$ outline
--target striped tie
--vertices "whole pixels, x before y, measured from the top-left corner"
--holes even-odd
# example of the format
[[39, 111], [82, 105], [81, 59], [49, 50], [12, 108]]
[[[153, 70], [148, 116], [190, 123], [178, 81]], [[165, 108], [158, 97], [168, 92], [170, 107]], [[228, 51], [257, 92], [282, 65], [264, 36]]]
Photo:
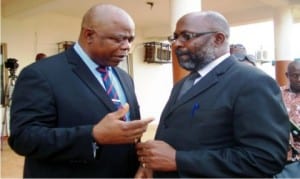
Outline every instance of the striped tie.
[[112, 102], [114, 103], [117, 108], [120, 108], [122, 105], [116, 90], [113, 85], [112, 81], [110, 80], [108, 71], [106, 67], [101, 67], [103, 66], [99, 67], [98, 66], [97, 71], [101, 72], [100, 73], [106, 90], [107, 95], [111, 98]]

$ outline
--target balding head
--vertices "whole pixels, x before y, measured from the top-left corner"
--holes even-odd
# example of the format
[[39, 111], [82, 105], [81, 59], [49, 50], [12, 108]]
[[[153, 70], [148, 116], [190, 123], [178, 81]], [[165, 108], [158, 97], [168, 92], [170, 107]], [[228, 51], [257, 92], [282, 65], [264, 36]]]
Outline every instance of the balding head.
[[197, 12], [192, 12], [185, 15], [181, 18], [179, 19], [178, 23], [182, 22], [183, 21], [186, 23], [190, 23], [194, 25], [195, 30], [202, 31], [204, 30], [209, 31], [216, 31], [224, 33], [226, 36], [226, 38], [229, 38], [230, 34], [230, 28], [228, 23], [224, 16], [217, 12], [213, 11], [195, 11]]
[[294, 61], [293, 61], [288, 64], [288, 68], [287, 71], [290, 72], [297, 70], [300, 70], [300, 60], [296, 60]]
[[298, 60], [296, 60], [290, 63], [289, 64], [287, 70], [286, 75], [289, 80], [290, 88], [293, 92], [298, 93], [300, 93], [300, 61]]
[[134, 25], [134, 23], [132, 19], [128, 13], [122, 9], [116, 6], [108, 4], [99, 4], [90, 8], [85, 14], [82, 21], [82, 28], [97, 28], [103, 26], [104, 26], [108, 23], [111, 23], [111, 21], [125, 21], [129, 22]]
[[125, 59], [128, 54], [133, 40], [135, 35], [135, 25], [133, 20], [127, 12], [117, 6], [104, 4], [99, 4], [90, 8], [86, 13], [83, 18], [81, 28], [80, 36], [78, 41], [80, 46], [91, 59], [96, 63], [100, 65], [107, 66], [116, 66], [120, 62]]
[[[174, 39], [173, 44], [173, 49], [175, 49], [179, 63], [184, 69], [191, 71], [196, 71], [203, 68], [208, 64], [225, 54], [229, 52], [229, 37], [230, 33], [228, 23], [224, 16], [217, 12], [211, 11], [198, 11], [189, 13], [183, 16], [178, 20], [174, 34], [170, 39]], [[188, 53], [189, 58], [186, 57]]]
[[224, 42], [219, 46], [218, 47], [218, 52], [217, 56], [221, 56], [229, 51], [229, 45], [230, 27], [227, 20], [226, 19], [223, 15], [217, 12], [213, 11], [195, 11], [197, 12], [192, 12], [185, 15], [181, 18], [179, 19], [178, 24], [183, 23], [184, 23], [187, 28], [191, 31], [196, 32], [218, 32], [223, 34], [224, 36]]

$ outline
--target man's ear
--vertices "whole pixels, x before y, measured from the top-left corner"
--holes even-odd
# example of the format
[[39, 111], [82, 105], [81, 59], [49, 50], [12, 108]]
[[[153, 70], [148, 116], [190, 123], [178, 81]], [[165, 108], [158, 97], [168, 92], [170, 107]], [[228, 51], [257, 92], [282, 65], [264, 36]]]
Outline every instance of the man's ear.
[[83, 35], [89, 45], [90, 44], [93, 42], [95, 31], [91, 29], [87, 28], [84, 28], [83, 31]]
[[223, 44], [226, 38], [224, 33], [220, 32], [217, 32], [215, 35], [215, 44], [219, 45]]
[[289, 77], [288, 72], [285, 72], [285, 76], [289, 79]]

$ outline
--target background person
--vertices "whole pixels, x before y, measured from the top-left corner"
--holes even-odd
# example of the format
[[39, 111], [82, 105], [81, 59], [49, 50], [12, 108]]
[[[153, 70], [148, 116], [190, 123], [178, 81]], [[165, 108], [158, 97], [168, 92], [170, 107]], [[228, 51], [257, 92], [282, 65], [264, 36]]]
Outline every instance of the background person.
[[[288, 85], [284, 86], [281, 87], [282, 96], [289, 114], [289, 120], [293, 123], [299, 128], [300, 128], [300, 60], [296, 60], [294, 61], [289, 63], [287, 70], [285, 74], [288, 79], [289, 83]], [[290, 146], [288, 154], [288, 161], [291, 162], [298, 160], [300, 160], [300, 133], [291, 133], [290, 142]]]
[[43, 53], [38, 53], [35, 58], [35, 61], [38, 61], [47, 57], [47, 55]]
[[[112, 5], [96, 5], [87, 11], [83, 18], [79, 40], [75, 45], [64, 52], [24, 68], [18, 78], [12, 98], [11, 115], [11, 135], [9, 139], [9, 145], [19, 154], [25, 156], [24, 178], [50, 178], [54, 177], [65, 178], [111, 178], [116, 177], [129, 178], [134, 176], [139, 165], [134, 144], [142, 135], [151, 119], [140, 120], [139, 106], [134, 91], [133, 79], [125, 72], [116, 66], [128, 55], [135, 33], [135, 26], [133, 20], [124, 10]], [[108, 95], [112, 88], [105, 88], [105, 82], [109, 77], [123, 106], [117, 110], [118, 107]], [[108, 71], [108, 78], [103, 78], [98, 71], [99, 67]], [[123, 121], [124, 117], [129, 122]]]
[[[135, 178], [151, 176], [151, 170], [153, 170], [153, 176], [160, 178], [175, 178], [180, 177], [185, 178], [218, 177], [222, 178], [237, 177], [271, 177], [282, 170], [285, 163], [288, 144], [289, 132], [288, 114], [283, 103], [281, 93], [276, 81], [259, 69], [240, 63], [229, 54], [229, 26], [226, 19], [220, 13], [207, 11], [189, 13], [180, 18], [176, 25], [175, 34], [168, 39], [172, 42], [174, 51], [181, 67], [192, 73], [176, 84], [172, 90], [170, 97], [162, 113], [156, 134], [155, 139], [137, 144], [139, 158], [144, 168], [140, 168]], [[187, 84], [191, 84], [189, 90]]]
[[253, 55], [248, 55], [245, 47], [243, 46], [245, 45], [239, 44], [231, 44], [230, 47], [230, 54], [236, 57], [238, 61], [243, 62], [247, 64], [249, 64], [253, 66], [257, 66], [256, 65], [255, 63], [256, 59]]

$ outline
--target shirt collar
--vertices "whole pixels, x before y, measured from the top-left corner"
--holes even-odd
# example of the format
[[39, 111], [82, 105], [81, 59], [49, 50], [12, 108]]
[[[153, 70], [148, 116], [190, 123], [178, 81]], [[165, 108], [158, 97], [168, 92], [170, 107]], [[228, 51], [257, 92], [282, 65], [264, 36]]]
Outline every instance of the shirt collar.
[[201, 76], [201, 78], [208, 74], [211, 71], [218, 65], [222, 62], [231, 55], [228, 53], [226, 53], [210, 63], [203, 68], [198, 71], [198, 72]]
[[[74, 49], [81, 58], [82, 61], [87, 65], [89, 69], [93, 71], [98, 68], [99, 65], [94, 62], [86, 53], [82, 48], [78, 42], [76, 42], [74, 46]], [[111, 71], [111, 67], [110, 66], [106, 68], [108, 69], [106, 70]]]

